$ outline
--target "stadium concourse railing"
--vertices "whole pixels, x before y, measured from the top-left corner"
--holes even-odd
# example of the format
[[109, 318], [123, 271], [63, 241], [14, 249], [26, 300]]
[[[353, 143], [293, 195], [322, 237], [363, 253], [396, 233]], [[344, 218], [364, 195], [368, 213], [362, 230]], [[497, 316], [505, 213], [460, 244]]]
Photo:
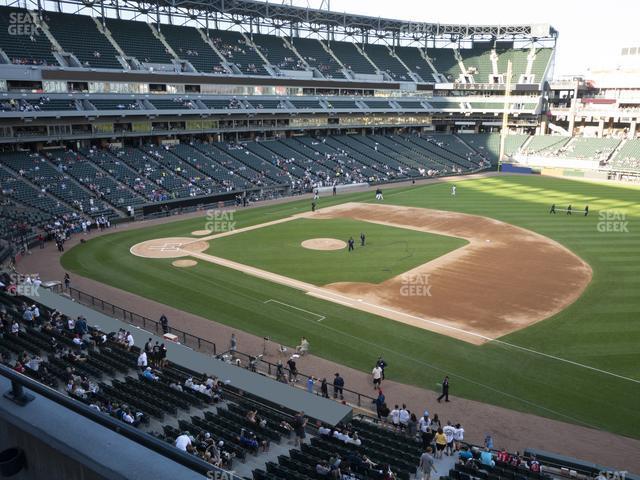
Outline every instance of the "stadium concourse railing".
[[[160, 322], [122, 308], [95, 296], [79, 290], [73, 287], [65, 288], [61, 285], [56, 285], [53, 290], [57, 293], [67, 295], [72, 299], [99, 312], [112, 316], [125, 322], [142, 328], [158, 335], [164, 335]], [[284, 378], [279, 378], [278, 372], [279, 368], [278, 364], [264, 360], [261, 355], [256, 356], [236, 351], [234, 357], [240, 360], [240, 366], [288, 384], [289, 370], [284, 364], [280, 367], [284, 373]], [[229, 352], [217, 353], [216, 343], [169, 326], [167, 331], [177, 336], [180, 343], [202, 353], [218, 357], [223, 360], [233, 356]], [[336, 401], [342, 401], [353, 406], [375, 412], [374, 397], [343, 387], [343, 398], [335, 398]], [[305, 390], [309, 378], [318, 378], [298, 371], [297, 375], [298, 381], [289, 384]], [[320, 384], [319, 380], [314, 383], [313, 393], [320, 395]], [[334, 398], [332, 383], [328, 382], [329, 398]]]
[[[317, 395], [321, 395], [320, 387], [321, 383], [320, 378], [297, 371], [296, 377], [296, 381], [291, 381], [290, 371], [283, 362], [276, 364], [263, 359], [263, 355], [256, 356], [236, 351], [234, 352], [228, 351], [219, 355], [218, 357], [232, 364], [236, 362], [239, 367], [248, 369], [254, 372], [268, 376], [282, 383], [286, 383], [290, 385], [301, 389], [308, 390], [307, 382], [311, 377], [314, 381], [311, 393]], [[328, 378], [327, 382], [328, 392], [328, 398], [354, 406], [364, 410], [375, 411], [375, 398], [365, 394], [347, 388], [343, 388], [343, 399], [334, 395], [332, 380]]]
[[83, 305], [87, 306], [95, 310], [113, 317], [161, 336], [165, 333], [177, 335], [179, 343], [204, 353], [212, 355], [217, 355], [216, 343], [210, 341], [175, 328], [169, 325], [167, 332], [164, 331], [160, 322], [122, 308], [102, 299], [72, 287], [65, 289], [62, 285], [58, 285], [53, 289], [56, 293], [68, 295], [72, 299]]

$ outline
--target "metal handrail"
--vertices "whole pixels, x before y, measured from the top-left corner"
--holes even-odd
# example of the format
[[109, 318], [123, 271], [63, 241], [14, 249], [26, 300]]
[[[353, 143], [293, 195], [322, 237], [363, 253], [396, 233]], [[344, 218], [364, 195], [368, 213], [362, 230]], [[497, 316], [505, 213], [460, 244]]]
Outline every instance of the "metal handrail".
[[[234, 357], [241, 357], [245, 358], [245, 363], [240, 366], [259, 373], [262, 373], [276, 380], [276, 373], [278, 365], [263, 359], [262, 356], [252, 355], [237, 351], [234, 352], [228, 351], [219, 355], [219, 357], [229, 356]], [[352, 396], [357, 407], [371, 411], [375, 411], [373, 406], [376, 399], [366, 394], [342, 387], [345, 398], [344, 402], [349, 403], [348, 396]], [[304, 381], [301, 385], [291, 384], [299, 388], [306, 390], [306, 381], [310, 378], [318, 379], [317, 377], [299, 372], [298, 370], [297, 377], [303, 377]], [[282, 367], [288, 379], [290, 370], [284, 363]], [[320, 391], [314, 390], [313, 394], [320, 395]], [[327, 382], [328, 386], [332, 389], [332, 383]], [[332, 398], [331, 391], [328, 396]]]
[[[65, 288], [61, 285], [57, 285], [54, 290], [57, 293], [66, 293], [73, 299], [82, 304], [102, 313], [109, 314], [132, 325], [138, 326], [158, 335], [162, 335], [165, 333], [160, 322], [115, 305], [109, 302], [82, 291], [73, 287]], [[217, 354], [216, 343], [175, 328], [169, 325], [167, 333], [175, 334], [181, 342], [183, 344], [201, 352], [213, 355]]]
[[62, 394], [58, 391], [36, 381], [0, 363], [0, 374], [10, 380], [12, 384], [12, 389], [5, 393], [5, 398], [9, 399], [20, 405], [25, 405], [35, 398], [24, 392], [25, 388], [95, 422], [104, 427], [109, 429], [186, 467], [205, 475], [211, 472], [218, 472], [226, 474], [230, 478], [237, 478], [231, 473], [218, 468], [191, 454], [184, 452], [157, 438], [124, 422], [118, 420], [104, 413], [99, 412], [77, 400]]

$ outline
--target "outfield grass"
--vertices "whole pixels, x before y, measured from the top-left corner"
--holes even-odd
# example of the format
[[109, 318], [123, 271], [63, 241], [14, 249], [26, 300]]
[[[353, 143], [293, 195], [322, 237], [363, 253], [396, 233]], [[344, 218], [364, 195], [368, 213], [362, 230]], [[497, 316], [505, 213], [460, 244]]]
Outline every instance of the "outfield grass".
[[[457, 178], [458, 196], [452, 197], [448, 183], [385, 190], [385, 203], [457, 211], [491, 217], [544, 234], [574, 251], [593, 267], [594, 279], [578, 301], [554, 317], [502, 338], [506, 342], [547, 354], [543, 356], [495, 342], [477, 346], [317, 299], [295, 290], [208, 263], [182, 270], [170, 269], [170, 260], [152, 260], [130, 256], [129, 249], [132, 244], [152, 238], [188, 235], [191, 231], [204, 228], [206, 218], [182, 221], [150, 228], [102, 236], [70, 250], [61, 259], [65, 269], [260, 336], [270, 335], [274, 341], [294, 345], [302, 334], [309, 338], [315, 354], [367, 372], [380, 353], [390, 364], [387, 375], [392, 379], [432, 389], [445, 373], [451, 375], [452, 394], [640, 438], [640, 383], [640, 294], [640, 189], [540, 177], [508, 176], [461, 181]], [[308, 210], [308, 200], [236, 212], [237, 229]], [[628, 232], [601, 232], [604, 221], [598, 213], [607, 210], [626, 214]], [[263, 302], [270, 297], [328, 317], [321, 323]], [[591, 216], [548, 215], [550, 203], [581, 209], [589, 203]], [[359, 193], [320, 200], [319, 207], [347, 201], [372, 201], [372, 193]], [[549, 356], [557, 356], [628, 378], [620, 378], [557, 360]], [[213, 339], [225, 344], [229, 339]]]
[[[380, 283], [469, 243], [462, 239], [393, 227], [355, 220], [338, 218], [340, 219], [298, 219], [224, 237], [211, 241], [208, 253], [317, 285], [323, 285], [335, 282], [359, 282]], [[333, 238], [347, 241], [352, 236], [358, 245], [350, 252], [346, 249], [327, 251], [310, 250], [301, 246], [302, 241], [314, 238]], [[365, 247], [361, 247], [359, 236], [362, 231], [366, 237]]]

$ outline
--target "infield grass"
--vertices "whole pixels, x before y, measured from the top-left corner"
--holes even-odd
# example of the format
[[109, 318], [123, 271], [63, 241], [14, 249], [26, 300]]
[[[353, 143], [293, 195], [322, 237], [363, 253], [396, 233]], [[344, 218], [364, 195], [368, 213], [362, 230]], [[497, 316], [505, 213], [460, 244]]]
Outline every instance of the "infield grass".
[[[456, 211], [495, 218], [543, 234], [565, 245], [591, 265], [594, 275], [591, 284], [575, 303], [553, 317], [500, 339], [531, 351], [493, 342], [477, 346], [309, 296], [302, 292], [216, 265], [200, 262], [196, 267], [180, 270], [170, 267], [170, 260], [153, 260], [130, 256], [129, 249], [135, 243], [159, 237], [188, 236], [191, 231], [204, 228], [206, 219], [191, 219], [150, 228], [105, 235], [71, 249], [62, 258], [63, 267], [79, 274], [260, 336], [270, 335], [274, 341], [294, 346], [302, 334], [311, 340], [312, 353], [367, 372], [381, 353], [389, 363], [388, 378], [434, 390], [444, 374], [451, 376], [451, 394], [640, 438], [640, 294], [640, 189], [534, 176], [507, 176], [468, 180], [455, 179], [459, 194], [452, 198], [448, 183], [385, 190], [385, 203]], [[239, 211], [235, 214], [236, 228], [265, 222], [309, 210], [310, 202], [306, 200]], [[347, 201], [373, 201], [371, 192], [320, 199], [319, 208]], [[554, 202], [559, 208], [571, 203], [576, 211], [590, 205], [590, 216], [549, 215], [548, 208]], [[627, 231], [606, 232], [604, 211], [625, 216]], [[321, 322], [300, 315], [300, 311], [288, 311], [276, 304], [263, 302], [272, 298], [327, 317]], [[580, 365], [601, 369], [612, 374], [599, 372]], [[229, 339], [211, 339], [225, 345]], [[553, 356], [569, 360], [577, 364], [559, 361]]]
[[[439, 257], [452, 250], [467, 245], [467, 240], [350, 219], [297, 219], [211, 240], [207, 253], [229, 259], [316, 285], [323, 285], [336, 282], [358, 282], [379, 283]], [[302, 247], [301, 243], [305, 240], [316, 238], [333, 238], [347, 241], [352, 236], [357, 246], [350, 253], [347, 248], [330, 251], [312, 250]], [[360, 246], [360, 232], [365, 234], [365, 247]]]

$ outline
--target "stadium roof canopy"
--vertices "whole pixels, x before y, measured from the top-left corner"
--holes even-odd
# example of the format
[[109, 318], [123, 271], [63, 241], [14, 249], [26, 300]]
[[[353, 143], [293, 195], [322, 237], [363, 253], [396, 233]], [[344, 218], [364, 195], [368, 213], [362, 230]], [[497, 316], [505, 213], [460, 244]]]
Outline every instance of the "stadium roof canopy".
[[144, 12], [165, 14], [172, 10], [177, 11], [188, 10], [192, 19], [204, 17], [241, 24], [269, 25], [276, 28], [301, 28], [305, 30], [320, 31], [328, 29], [355, 34], [364, 34], [368, 37], [390, 37], [417, 40], [421, 39], [444, 38], [453, 40], [492, 37], [496, 39], [520, 38], [547, 39], [555, 39], [558, 33], [553, 27], [547, 24], [513, 25], [467, 25], [415, 22], [337, 12], [326, 10], [252, 0], [162, 0], [140, 1], [133, 0], [115, 1], [59, 0], [64, 3], [77, 3], [96, 8], [120, 8], [139, 9]]

